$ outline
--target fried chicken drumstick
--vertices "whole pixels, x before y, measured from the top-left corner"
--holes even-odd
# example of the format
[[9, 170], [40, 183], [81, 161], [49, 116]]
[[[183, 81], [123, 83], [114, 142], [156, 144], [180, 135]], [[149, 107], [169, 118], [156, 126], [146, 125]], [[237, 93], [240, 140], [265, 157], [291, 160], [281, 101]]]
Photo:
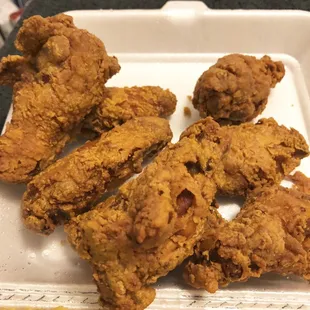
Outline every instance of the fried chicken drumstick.
[[175, 111], [177, 100], [174, 94], [157, 86], [148, 86], [136, 87], [126, 87], [122, 88], [114, 87], [107, 87], [105, 90], [102, 102], [95, 108], [93, 112], [88, 115], [83, 123], [83, 128], [99, 134], [122, 124], [130, 119], [137, 117], [152, 116], [166, 117], [170, 115]]
[[56, 226], [72, 217], [88, 210], [105, 192], [134, 174], [142, 170], [141, 164], [145, 157], [156, 154], [171, 140], [172, 134], [167, 120], [154, 117], [146, 117], [134, 119], [103, 134], [98, 140], [90, 141], [67, 156], [59, 160], [35, 177], [28, 185], [22, 201], [23, 216], [26, 227], [36, 232], [47, 235], [53, 232]]
[[186, 282], [197, 288], [203, 288], [212, 293], [222, 286], [226, 286], [233, 282], [245, 281], [252, 277], [260, 277], [263, 273], [274, 272], [284, 275], [293, 274], [303, 277], [310, 281], [310, 196], [299, 191], [278, 186], [261, 189], [248, 197], [244, 206], [235, 219], [220, 226], [217, 230], [206, 233], [203, 239], [197, 246], [193, 260], [188, 263], [185, 269], [184, 276]]
[[170, 145], [135, 179], [122, 186], [117, 195], [110, 198], [105, 203], [98, 205], [95, 209], [73, 219], [65, 228], [70, 243], [82, 258], [90, 262], [93, 268], [93, 276], [101, 296], [101, 303], [108, 309], [136, 310], [145, 309], [153, 300], [155, 296], [155, 290], [149, 286], [159, 278], [165, 275], [193, 253], [193, 247], [202, 235], [207, 220], [209, 226], [213, 223], [217, 223], [219, 215], [213, 209], [212, 205], [216, 189], [213, 174], [220, 161], [222, 154], [227, 147], [228, 141], [220, 135], [216, 135], [220, 126], [210, 119], [201, 130], [204, 137], [200, 140], [185, 137], [175, 145]]
[[202, 117], [211, 116], [220, 123], [240, 123], [250, 121], [261, 113], [265, 109], [270, 91], [270, 88], [274, 88], [277, 83], [281, 81], [285, 73], [284, 65], [280, 62], [275, 62], [271, 60], [269, 56], [265, 56], [260, 59], [256, 59], [255, 57], [238, 54], [230, 54], [219, 59], [217, 63], [204, 72], [198, 80], [194, 90], [193, 103], [194, 107], [199, 111]]
[[19, 183], [28, 182], [31, 178], [49, 165], [70, 139], [70, 135], [75, 128], [91, 110], [95, 106], [99, 104], [103, 95], [105, 82], [120, 69], [116, 58], [109, 57], [102, 42], [93, 35], [84, 30], [75, 27], [71, 17], [61, 14], [53, 17], [43, 18], [39, 16], [34, 16], [25, 21], [18, 34], [15, 43], [18, 50], [22, 52], [24, 56], [10, 56], [1, 60], [0, 65], [0, 84], [13, 85], [13, 114], [11, 123], [7, 125], [5, 134], [0, 137], [0, 180]]
[[[229, 196], [244, 196], [253, 189], [276, 184], [280, 184], [284, 177], [294, 170], [300, 163], [301, 159], [309, 155], [309, 148], [304, 138], [298, 131], [281, 126], [273, 119], [262, 119], [255, 124], [250, 123], [242, 124], [238, 126], [224, 126], [218, 131], [229, 139], [230, 143], [228, 148], [222, 158], [223, 169], [220, 165], [217, 173], [215, 173], [215, 180], [217, 184], [219, 194]], [[207, 119], [199, 121], [187, 129], [182, 136], [191, 135], [198, 137], [201, 135], [201, 127], [204, 127]]]

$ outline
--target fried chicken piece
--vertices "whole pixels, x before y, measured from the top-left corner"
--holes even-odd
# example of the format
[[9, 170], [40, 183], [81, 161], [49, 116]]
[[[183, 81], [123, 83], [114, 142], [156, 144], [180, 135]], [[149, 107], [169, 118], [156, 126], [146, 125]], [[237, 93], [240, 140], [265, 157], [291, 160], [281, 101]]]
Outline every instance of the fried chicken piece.
[[216, 233], [209, 234], [198, 244], [195, 258], [187, 264], [184, 274], [185, 281], [196, 288], [203, 288], [213, 293], [221, 286], [226, 286], [232, 282], [246, 281], [251, 277], [260, 277], [263, 273], [272, 272], [278, 273], [283, 275], [294, 274], [310, 280], [310, 196], [299, 191], [278, 186], [262, 189], [250, 195], [241, 211], [233, 221], [227, 222], [218, 228]]
[[172, 134], [167, 120], [154, 117], [146, 117], [132, 120], [104, 134], [97, 140], [88, 142], [83, 146], [79, 148], [66, 157], [60, 159], [38, 175], [28, 184], [27, 189], [23, 197], [22, 213], [26, 227], [38, 233], [47, 235], [53, 232], [56, 226], [74, 216], [86, 211], [108, 190], [114, 187], [132, 175], [141, 171], [141, 165], [144, 158], [157, 153], [171, 140]]
[[265, 109], [270, 91], [270, 88], [274, 88], [277, 83], [281, 81], [285, 73], [284, 65], [281, 61], [276, 62], [272, 61], [270, 57], [266, 55], [260, 59], [256, 59], [255, 57], [238, 54], [230, 54], [219, 59], [217, 63], [204, 72], [198, 80], [194, 90], [193, 103], [194, 107], [199, 111], [202, 117], [209, 115], [222, 124], [248, 122], [260, 114]]
[[112, 129], [114, 127], [122, 124], [130, 119], [137, 117], [152, 116], [166, 117], [170, 115], [175, 111], [177, 100], [175, 95], [168, 90], [164, 90], [157, 86], [136, 87], [126, 87], [122, 88], [114, 87], [106, 88], [102, 102], [94, 110], [91, 114], [87, 116], [83, 124], [84, 128], [100, 134], [105, 131]]
[[228, 151], [223, 157], [223, 161], [225, 172], [225, 181], [220, 176], [217, 180], [220, 194], [233, 196], [237, 195], [241, 196], [245, 196], [248, 190], [269, 185], [278, 184], [300, 164], [301, 159], [309, 156], [309, 148], [304, 138], [299, 132], [294, 129], [289, 129], [284, 126], [279, 126], [274, 119], [263, 119], [254, 124], [249, 123], [238, 126], [225, 127], [225, 130], [231, 139], [231, 145]]
[[216, 223], [220, 216], [212, 206], [214, 201], [216, 186], [213, 177], [215, 169], [220, 163], [221, 157], [227, 146], [228, 140], [217, 133], [220, 128], [218, 124], [209, 118], [202, 129], [204, 139], [198, 140], [186, 137], [176, 144], [170, 145], [135, 179], [122, 186], [117, 195], [110, 198], [105, 203], [98, 205], [95, 209], [73, 219], [65, 228], [70, 243], [82, 258], [90, 262], [93, 268], [93, 276], [101, 296], [101, 303], [108, 309], [136, 310], [145, 309], [153, 300], [156, 292], [149, 285], [156, 282], [158, 278], [164, 276], [193, 253], [193, 247], [201, 237], [206, 223]]
[[[301, 159], [309, 155], [309, 148], [305, 140], [301, 134], [294, 129], [288, 129], [284, 126], [279, 126], [273, 118], [268, 119], [262, 119], [255, 124], [249, 123], [242, 124], [238, 126], [225, 126], [220, 129], [222, 135], [226, 135], [230, 142], [230, 146], [223, 156], [222, 161], [224, 168], [224, 173], [220, 166], [215, 176], [219, 194], [231, 196], [245, 196], [249, 190], [269, 185], [278, 184], [291, 172], [300, 164]], [[187, 129], [182, 136], [200, 136], [201, 126], [204, 126], [205, 120], [201, 120]]]
[[70, 135], [75, 128], [94, 107], [99, 104], [103, 94], [105, 82], [120, 69], [116, 58], [109, 57], [102, 42], [97, 38], [86, 31], [75, 27], [71, 17], [61, 14], [53, 17], [43, 18], [39, 16], [34, 16], [25, 21], [18, 34], [15, 45], [25, 56], [10, 56], [1, 60], [0, 67], [0, 84], [13, 85], [13, 115], [11, 123], [7, 125], [5, 134], [0, 137], [0, 180], [10, 182], [28, 182], [31, 178], [49, 165], [70, 139]]

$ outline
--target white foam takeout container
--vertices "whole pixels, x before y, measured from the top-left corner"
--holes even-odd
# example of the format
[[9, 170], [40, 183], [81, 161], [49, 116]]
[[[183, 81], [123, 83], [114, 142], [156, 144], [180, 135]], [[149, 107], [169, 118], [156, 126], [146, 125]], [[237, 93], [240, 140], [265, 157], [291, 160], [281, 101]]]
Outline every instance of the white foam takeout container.
[[[271, 93], [268, 105], [262, 116], [275, 118], [279, 123], [299, 130], [309, 142], [310, 126], [310, 105], [309, 99], [310, 77], [310, 13], [301, 11], [273, 11], [211, 10], [201, 2], [195, 1], [188, 2], [172, 1], [159, 10], [99, 11], [69, 11], [78, 27], [87, 29], [104, 41], [109, 54], [118, 56], [122, 68], [120, 73], [107, 83], [111, 86], [158, 85], [164, 88], [168, 88], [176, 94], [178, 99], [177, 110], [171, 118], [171, 124], [174, 134], [174, 141], [178, 140], [179, 135], [183, 129], [199, 118], [189, 99], [199, 75], [224, 54], [237, 52], [261, 56], [268, 53], [274, 60], [281, 60], [286, 66], [286, 75]], [[49, 308], [61, 305], [66, 307], [80, 309], [98, 309], [96, 287], [92, 282], [90, 267], [78, 257], [65, 241], [66, 237], [61, 228], [49, 237], [37, 236], [23, 227], [20, 217], [20, 202], [25, 186], [0, 184], [0, 307], [12, 306], [17, 307], [34, 307]], [[200, 290], [194, 290], [184, 284], [181, 277], [181, 268], [156, 283], [157, 297], [149, 309], [297, 309], [310, 309], [310, 287], [308, 283], [295, 277], [285, 277], [269, 274], [259, 279], [252, 279], [246, 283], [233, 284], [215, 294], [210, 294]], [[221, 212], [227, 218], [231, 218], [239, 211], [238, 206], [234, 201], [221, 201]], [[299, 169], [306, 173], [310, 171], [310, 159], [304, 159]], [[192, 109], [192, 118], [185, 117], [183, 111], [185, 105]]]

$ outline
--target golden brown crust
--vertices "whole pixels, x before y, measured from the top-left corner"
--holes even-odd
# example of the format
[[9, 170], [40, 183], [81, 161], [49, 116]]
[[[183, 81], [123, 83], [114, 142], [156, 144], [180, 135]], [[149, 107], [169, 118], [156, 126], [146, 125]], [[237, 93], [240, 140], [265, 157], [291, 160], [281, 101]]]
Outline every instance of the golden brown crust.
[[55, 16], [44, 18], [42, 16], [36, 15], [24, 21], [22, 26], [17, 35], [15, 43], [16, 48], [21, 52], [26, 55], [36, 56], [42, 47], [47, 41], [51, 37], [56, 35], [63, 34], [64, 29], [68, 29], [68, 32], [75, 29], [72, 17], [64, 14], [60, 14]]
[[91, 114], [87, 116], [83, 124], [84, 128], [100, 134], [105, 131], [109, 130], [135, 117], [152, 116], [166, 117], [170, 115], [175, 111], [177, 100], [174, 94], [157, 86], [147, 86], [139, 87], [135, 86], [122, 88], [114, 87], [109, 87], [105, 89], [103, 101], [97, 106]]
[[[1, 60], [0, 70], [0, 82], [4, 84], [14, 84], [13, 100], [14, 110], [12, 120], [8, 126], [4, 135], [0, 137], [0, 179], [9, 182], [26, 182], [52, 162], [70, 138], [71, 132], [102, 98], [105, 82], [120, 69], [116, 61], [107, 55], [103, 43], [97, 38], [84, 30], [77, 29], [72, 22], [72, 17], [61, 14], [54, 17], [46, 18], [35, 16], [25, 21], [17, 37], [16, 46], [27, 57], [10, 56]], [[15, 75], [22, 74], [18, 80]]]
[[0, 64], [0, 84], [3, 85], [13, 86], [17, 82], [22, 80], [31, 82], [34, 78], [36, 72], [34, 66], [30, 63], [30, 59], [22, 56], [14, 55], [10, 55], [7, 57], [2, 57]]
[[273, 119], [262, 119], [256, 124], [243, 124], [239, 126], [226, 127], [225, 130], [231, 139], [231, 145], [228, 151], [223, 158], [223, 163], [225, 171], [225, 180], [217, 179], [220, 194], [233, 196], [236, 195], [242, 196], [246, 195], [247, 191], [260, 187], [278, 184], [301, 163], [301, 159], [309, 156], [309, 148], [304, 138], [298, 131], [278, 125]]
[[104, 203], [99, 205], [93, 210], [79, 216], [71, 221], [66, 227], [69, 241], [81, 257], [89, 261], [93, 265], [94, 275], [103, 304], [112, 309], [143, 309], [148, 306], [155, 296], [154, 290], [148, 286], [159, 278], [165, 275], [193, 253], [193, 247], [203, 234], [206, 221], [215, 223], [221, 218], [212, 206], [216, 190], [216, 186], [213, 180], [214, 171], [220, 164], [221, 157], [229, 142], [219, 134], [213, 142], [213, 137], [219, 129], [219, 125], [209, 118], [200, 130], [205, 131], [205, 137], [199, 141], [192, 138], [184, 137], [176, 145], [170, 145], [135, 179], [122, 186], [117, 194]]
[[292, 175], [288, 176], [288, 179], [292, 181], [294, 183], [293, 187], [298, 190], [310, 195], [310, 179], [303, 174], [302, 172], [298, 171]]
[[[219, 169], [215, 176], [215, 180], [217, 184], [219, 193], [223, 195], [234, 196], [245, 196], [249, 190], [265, 186], [269, 186], [275, 184], [280, 184], [283, 178], [296, 168], [300, 163], [301, 159], [309, 155], [309, 148], [304, 138], [298, 131], [278, 125], [273, 118], [261, 120], [255, 124], [250, 123], [242, 124], [238, 126], [229, 126], [221, 127], [219, 132], [230, 140], [229, 146], [222, 158], [222, 163], [225, 170]], [[181, 136], [195, 136], [199, 138], [201, 134], [201, 128], [204, 124], [205, 120], [200, 120], [185, 131]]]
[[142, 171], [141, 163], [146, 156], [155, 154], [159, 151], [171, 140], [172, 136], [168, 121], [153, 117], [133, 119], [103, 135], [97, 140], [89, 142], [76, 150], [66, 157], [60, 159], [34, 178], [28, 185], [23, 198], [23, 216], [26, 227], [41, 234], [51, 234], [56, 226], [64, 221], [85, 211], [101, 197], [103, 193], [118, 183], [122, 182], [133, 174]]
[[[213, 293], [221, 286], [225, 286], [232, 282], [246, 281], [249, 277], [258, 277], [267, 272], [275, 272], [283, 275], [292, 274], [301, 276], [308, 280], [310, 280], [310, 196], [295, 190], [276, 186], [257, 191], [249, 196], [242, 210], [233, 221], [222, 224], [213, 235], [209, 236], [197, 246], [195, 258], [187, 264], [184, 274], [185, 281], [196, 288], [203, 288]], [[205, 247], [206, 239], [209, 246]]]
[[276, 84], [281, 81], [285, 73], [285, 70], [282, 62], [273, 62], [269, 56], [265, 56], [260, 59], [256, 59], [255, 57], [238, 54], [230, 54], [219, 59], [216, 64], [212, 66], [202, 74], [197, 83], [194, 91], [193, 102], [194, 107], [199, 110], [201, 117], [211, 116], [216, 120], [224, 124], [231, 123], [240, 123], [249, 121], [260, 114], [266, 106], [271, 87], [275, 87]]

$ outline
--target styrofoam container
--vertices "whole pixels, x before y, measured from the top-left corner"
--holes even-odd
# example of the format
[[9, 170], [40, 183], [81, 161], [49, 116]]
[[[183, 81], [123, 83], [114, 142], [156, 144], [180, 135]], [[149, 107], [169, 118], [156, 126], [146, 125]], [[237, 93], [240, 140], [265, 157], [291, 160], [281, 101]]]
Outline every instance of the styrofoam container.
[[[299, 130], [309, 142], [310, 128], [310, 104], [309, 99], [310, 77], [310, 13], [299, 11], [276, 11], [210, 10], [202, 2], [192, 1], [188, 2], [170, 1], [161, 10], [97, 11], [76, 11], [70, 12], [77, 26], [88, 30], [104, 41], [109, 54], [118, 56], [122, 68], [120, 73], [108, 82], [109, 86], [157, 85], [168, 88], [175, 93], [178, 99], [177, 110], [171, 118], [171, 124], [176, 142], [182, 130], [199, 118], [198, 114], [192, 107], [188, 96], [192, 95], [194, 86], [199, 76], [220, 57], [229, 53], [245, 53], [257, 56], [268, 54], [275, 60], [281, 60], [286, 66], [286, 75], [271, 93], [267, 107], [261, 117], [274, 117], [279, 123]], [[0, 184], [0, 307], [12, 306], [17, 307], [35, 307], [48, 308], [60, 305], [78, 309], [98, 309], [96, 287], [92, 282], [90, 267], [78, 257], [65, 241], [66, 237], [61, 227], [50, 237], [37, 236], [23, 227], [20, 214], [20, 199], [26, 187], [22, 186]], [[157, 297], [150, 309], [310, 309], [310, 287], [307, 282], [295, 277], [288, 278], [272, 274], [265, 275], [259, 279], [252, 279], [245, 283], [234, 284], [213, 294], [190, 288], [183, 283], [181, 276], [181, 269], [177, 269], [156, 284]], [[221, 202], [221, 212], [227, 218], [232, 218], [239, 210], [238, 204], [229, 199]], [[310, 159], [304, 159], [299, 169], [304, 172], [310, 174]], [[183, 110], [186, 105], [193, 111], [190, 118], [184, 116]]]

